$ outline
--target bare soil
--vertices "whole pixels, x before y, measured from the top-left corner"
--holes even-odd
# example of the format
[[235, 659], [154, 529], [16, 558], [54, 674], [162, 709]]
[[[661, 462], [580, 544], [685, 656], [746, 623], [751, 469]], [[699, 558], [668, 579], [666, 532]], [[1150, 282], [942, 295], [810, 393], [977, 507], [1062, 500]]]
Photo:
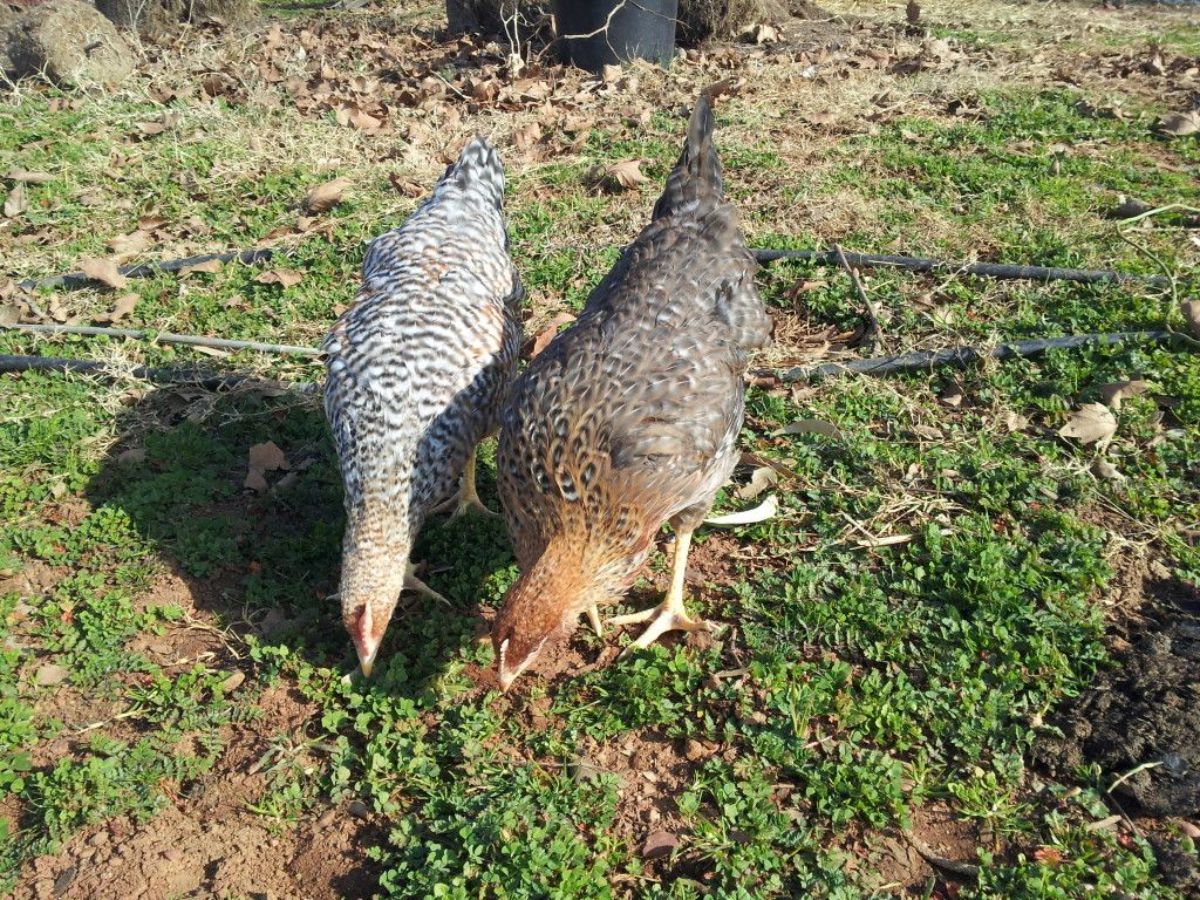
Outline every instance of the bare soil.
[[1035, 750], [1035, 758], [1053, 772], [1066, 773], [1083, 763], [1098, 763], [1111, 780], [1121, 779], [1111, 793], [1136, 811], [1155, 816], [1200, 816], [1200, 704], [1200, 593], [1180, 582], [1166, 579], [1148, 583], [1142, 621], [1130, 636], [1113, 635], [1123, 649], [1114, 654], [1115, 667], [1100, 674], [1093, 686], [1061, 712], [1055, 723], [1065, 737], [1044, 739]]

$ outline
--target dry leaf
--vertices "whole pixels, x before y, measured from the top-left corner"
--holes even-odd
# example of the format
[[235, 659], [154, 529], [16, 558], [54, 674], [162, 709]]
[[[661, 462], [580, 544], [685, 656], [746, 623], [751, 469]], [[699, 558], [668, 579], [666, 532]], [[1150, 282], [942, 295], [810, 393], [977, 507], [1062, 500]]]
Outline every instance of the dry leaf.
[[124, 256], [131, 256], [141, 252], [148, 248], [151, 239], [145, 230], [138, 229], [132, 232], [109, 239], [107, 245], [110, 251], [116, 254]]
[[1113, 464], [1102, 458], [1098, 457], [1093, 463], [1091, 467], [1092, 473], [1098, 477], [1108, 480], [1117, 481], [1125, 481], [1126, 477]]
[[122, 289], [128, 286], [128, 279], [119, 272], [116, 262], [112, 259], [86, 258], [81, 262], [81, 270], [89, 278], [114, 289]]
[[24, 313], [24, 307], [16, 303], [8, 303], [0, 305], [0, 326], [18, 324]]
[[623, 73], [623, 68], [619, 65], [604, 64], [602, 68], [601, 77], [604, 82], [610, 84], [614, 83], [620, 79]]
[[10, 218], [14, 218], [25, 212], [28, 207], [26, 188], [24, 182], [18, 182], [10, 191], [4, 203], [3, 210], [5, 217]]
[[1185, 300], [1180, 303], [1180, 311], [1184, 318], [1188, 326], [1189, 331], [1194, 338], [1200, 339], [1200, 300]]
[[842, 439], [842, 435], [837, 426], [832, 423], [817, 419], [801, 419], [784, 426], [776, 434], [782, 435], [817, 434], [836, 439]]
[[197, 273], [215, 274], [221, 272], [223, 268], [223, 263], [218, 259], [212, 259], [189, 266], [184, 267], [178, 271], [181, 278]]
[[111, 324], [117, 322], [132, 312], [139, 299], [139, 295], [135, 293], [130, 293], [117, 298], [111, 311], [97, 315], [94, 320], [100, 324]]
[[734, 492], [735, 498], [743, 500], [753, 500], [765, 490], [779, 481], [779, 473], [772, 467], [764, 466], [754, 470], [748, 483], [737, 488]]
[[906, 8], [906, 16], [907, 22], [911, 25], [918, 25], [921, 17], [921, 6], [914, 0], [908, 0]]
[[1016, 432], [1023, 431], [1029, 424], [1028, 419], [1024, 416], [1012, 411], [1007, 411], [1001, 420], [1008, 432]]
[[308, 193], [304, 201], [304, 208], [311, 213], [319, 213], [327, 211], [342, 201], [347, 191], [352, 184], [350, 179], [342, 177], [312, 188]]
[[350, 124], [361, 131], [370, 132], [378, 130], [383, 125], [383, 120], [375, 117], [356, 107], [350, 110], [348, 118]]
[[1102, 404], [1096, 403], [1089, 403], [1072, 413], [1066, 424], [1058, 432], [1059, 436], [1066, 438], [1073, 438], [1085, 445], [1096, 443], [1106, 445], [1117, 431], [1117, 421], [1109, 409]]
[[1099, 389], [1099, 394], [1105, 403], [1115, 410], [1120, 409], [1121, 401], [1125, 398], [1139, 395], [1145, 392], [1149, 386], [1145, 380], [1126, 380], [1103, 385]]
[[303, 280], [303, 276], [300, 272], [287, 268], [278, 268], [264, 272], [257, 276], [254, 280], [259, 283], [266, 284], [278, 284], [285, 288], [293, 286], [299, 283]]
[[524, 150], [528, 149], [537, 143], [542, 138], [542, 130], [540, 126], [537, 122], [532, 122], [513, 133], [512, 140], [515, 147], [520, 150]]
[[147, 454], [145, 448], [129, 448], [119, 454], [117, 458], [118, 464], [125, 465], [139, 463], [145, 461]]
[[639, 184], [646, 183], [649, 179], [639, 170], [642, 160], [638, 159], [620, 161], [609, 166], [605, 170], [605, 174], [624, 190], [635, 190]]
[[529, 354], [530, 359], [539, 355], [553, 340], [558, 333], [560, 327], [575, 320], [575, 315], [568, 313], [558, 313], [534, 339]]
[[655, 831], [646, 838], [641, 852], [644, 859], [656, 859], [670, 855], [679, 845], [679, 838], [670, 832], [662, 831]]
[[396, 173], [389, 173], [388, 178], [389, 182], [395, 190], [404, 196], [412, 198], [422, 197], [426, 190], [424, 186], [415, 180], [402, 177]]
[[1167, 116], [1158, 122], [1158, 131], [1173, 136], [1187, 136], [1200, 131], [1200, 110], [1193, 110], [1183, 113], [1178, 113]]
[[956, 384], [950, 384], [942, 393], [939, 398], [942, 403], [953, 408], [957, 408], [961, 406], [964, 400], [964, 396], [961, 387]]
[[268, 484], [262, 471], [257, 469], [249, 469], [246, 477], [244, 481], [244, 486], [258, 492], [264, 491], [268, 488]]
[[6, 175], [7, 179], [17, 182], [27, 184], [46, 184], [53, 180], [53, 176], [49, 173], [20, 170], [12, 170]]
[[290, 468], [289, 464], [283, 451], [272, 441], [254, 445], [250, 448], [248, 457], [250, 468], [256, 468], [262, 471], [286, 470]]

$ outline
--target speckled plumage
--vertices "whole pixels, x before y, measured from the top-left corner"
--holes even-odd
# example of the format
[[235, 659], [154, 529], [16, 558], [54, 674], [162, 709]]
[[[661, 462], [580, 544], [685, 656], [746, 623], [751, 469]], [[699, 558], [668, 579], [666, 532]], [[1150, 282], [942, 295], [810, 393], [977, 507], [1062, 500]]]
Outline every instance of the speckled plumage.
[[553, 341], [516, 382], [502, 419], [498, 458], [499, 490], [522, 575], [507, 597], [492, 635], [499, 656], [505, 650], [512, 678], [551, 635], [572, 627], [582, 611], [621, 598], [649, 551], [654, 534], [665, 520], [688, 533], [701, 521], [738, 460], [736, 441], [744, 417], [743, 382], [747, 351], [769, 340], [770, 322], [753, 282], [756, 265], [740, 233], [735, 212], [724, 200], [718, 159], [712, 144], [712, 112], [702, 97], [690, 123], [686, 146], [648, 225], [590, 296], [577, 322]]
[[495, 429], [499, 406], [514, 373], [520, 339], [517, 309], [524, 292], [507, 252], [502, 203], [504, 179], [500, 160], [491, 145], [481, 136], [470, 143], [428, 197], [403, 225], [372, 240], [363, 262], [362, 282], [353, 305], [336, 323], [324, 343], [327, 365], [325, 408], [331, 424], [345, 488], [346, 523], [340, 591], [344, 619], [361, 653], [373, 656], [404, 582], [411, 545], [429, 512], [452, 495], [477, 442]]

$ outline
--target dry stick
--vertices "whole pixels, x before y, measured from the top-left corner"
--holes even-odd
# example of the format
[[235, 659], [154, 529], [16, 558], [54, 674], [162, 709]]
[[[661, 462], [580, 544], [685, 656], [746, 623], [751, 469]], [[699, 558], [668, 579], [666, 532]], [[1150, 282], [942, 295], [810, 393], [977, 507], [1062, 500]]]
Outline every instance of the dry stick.
[[[1083, 270], [1079, 269], [990, 263], [957, 263], [928, 258], [887, 255], [845, 253], [845, 257], [854, 266], [865, 268], [897, 268], [920, 272], [951, 271], [956, 273], [1001, 279], [1019, 279], [1039, 281], [1061, 280], [1085, 283], [1139, 283], [1160, 286], [1170, 286], [1170, 279], [1163, 276], [1133, 274], [1107, 270]], [[807, 250], [779, 250], [758, 248], [751, 251], [757, 261], [763, 263], [784, 259], [804, 260], [831, 267], [841, 265], [837, 255], [829, 251]]]
[[952, 860], [937, 854], [913, 833], [907, 830], [902, 833], [908, 841], [927, 862], [938, 868], [964, 878], [976, 878], [980, 870], [978, 865], [960, 861]]
[[888, 349], [879, 320], [879, 314], [877, 306], [868, 296], [854, 267], [849, 263], [843, 250], [837, 243], [832, 245], [840, 264], [848, 274], [859, 297], [864, 306], [864, 316], [867, 320], [867, 328], [860, 342], [871, 348], [877, 339], [884, 349]]
[[318, 391], [319, 384], [309, 382], [284, 383], [251, 375], [218, 375], [198, 369], [148, 367], [139, 366], [128, 370], [116, 369], [104, 363], [86, 360], [25, 356], [0, 355], [0, 373], [32, 371], [75, 372], [107, 378], [130, 377], [162, 384], [186, 384], [213, 391], [227, 390], [250, 385], [258, 385], [309, 394]]
[[[252, 249], [200, 255], [186, 258], [144, 263], [117, 269], [125, 277], [147, 277], [160, 272], [171, 272], [213, 261], [228, 262], [235, 259], [246, 265], [273, 258], [275, 251], [269, 248]], [[41, 280], [27, 279], [19, 283], [20, 289], [27, 290], [49, 287], [79, 288], [94, 284], [96, 280], [81, 272], [73, 272]]]
[[1037, 356], [1051, 349], [1071, 349], [1094, 344], [1103, 346], [1136, 341], [1163, 343], [1175, 337], [1175, 333], [1164, 330], [1077, 335], [1055, 338], [1032, 339], [1002, 344], [992, 348], [958, 347], [934, 351], [914, 352], [894, 356], [825, 363], [817, 366], [796, 367], [783, 371], [768, 369], [755, 370], [751, 375], [762, 378], [777, 377], [783, 384], [848, 374], [861, 374], [877, 376], [906, 372], [922, 371], [945, 366], [963, 366], [986, 359], [1005, 359]]
[[11, 324], [0, 325], [0, 329], [10, 329], [43, 334], [58, 334], [119, 337], [149, 340], [161, 343], [235, 350], [252, 350], [270, 353], [315, 356], [322, 354], [319, 349], [310, 347], [188, 335], [132, 329], [41, 324]]

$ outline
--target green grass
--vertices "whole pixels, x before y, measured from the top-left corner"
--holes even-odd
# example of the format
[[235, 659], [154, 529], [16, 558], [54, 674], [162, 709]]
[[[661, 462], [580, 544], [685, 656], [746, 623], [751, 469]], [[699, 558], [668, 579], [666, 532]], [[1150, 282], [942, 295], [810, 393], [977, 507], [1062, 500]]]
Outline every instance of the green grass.
[[[777, 519], [717, 538], [721, 569], [691, 585], [695, 610], [729, 626], [705, 644], [670, 643], [590, 671], [524, 679], [509, 699], [475, 686], [492, 650], [476, 641], [479, 607], [496, 607], [517, 572], [502, 523], [478, 518], [428, 526], [414, 554], [452, 607], [415, 600], [396, 616], [373, 680], [345, 679], [353, 661], [333, 604], [341, 533], [341, 488], [324, 418], [315, 400], [250, 391], [227, 396], [53, 375], [7, 376], [0, 403], [0, 575], [36, 574], [37, 589], [9, 588], [0, 601], [0, 884], [11, 888], [32, 855], [58, 852], [78, 829], [120, 813], [147, 819], [205, 775], [219, 776], [232, 728], [257, 728], [256, 703], [273, 686], [297, 691], [313, 711], [301, 735], [264, 735], [265, 787], [247, 808], [283, 829], [353, 799], [384, 825], [369, 852], [387, 896], [867, 897], [881, 884], [866, 855], [933, 804], [978, 835], [978, 879], [959, 897], [1179, 896], [1159, 880], [1149, 844], [1086, 827], [1109, 814], [1101, 772], [1081, 772], [1073, 784], [1047, 783], [1023, 761], [1045, 721], [1105, 664], [1103, 604], [1124, 537], [1142, 542], [1183, 582], [1200, 582], [1200, 560], [1188, 530], [1196, 520], [1200, 358], [1181, 349], [1127, 345], [888, 380], [833, 379], [796, 397], [783, 389], [751, 388], [743, 446], [790, 467]], [[721, 142], [727, 178], [755, 245], [820, 245], [831, 236], [763, 226], [801, 197], [850, 197], [878, 213], [838, 239], [851, 247], [1034, 263], [1186, 271], [1196, 258], [1179, 229], [1155, 220], [1132, 234], [1153, 260], [1121, 239], [1103, 204], [1110, 193], [1199, 206], [1197, 144], [1149, 138], [1145, 121], [1090, 118], [1079, 111], [1079, 92], [1011, 86], [983, 92], [984, 116], [967, 122], [913, 114], [826, 146], [829, 165], [798, 172], [757, 135]], [[243, 246], [295, 218], [298, 197], [340, 171], [315, 172], [309, 160], [256, 159], [240, 141], [252, 113], [179, 104], [189, 140], [125, 140], [134, 125], [162, 114], [159, 105], [121, 100], [51, 106], [51, 91], [0, 109], [0, 168], [47, 169], [21, 228], [53, 235], [51, 247], [28, 252], [29, 275], [64, 269], [135, 225], [146, 201], [173, 224], [198, 216], [212, 244]], [[679, 118], [659, 113], [638, 134], [597, 126], [580, 156], [513, 173], [508, 208], [515, 254], [532, 295], [576, 310], [635, 230], [678, 149]], [[284, 264], [305, 274], [294, 288], [258, 283], [256, 268], [138, 281], [134, 326], [314, 344], [351, 295], [365, 240], [412, 209], [377, 169], [334, 211], [329, 235], [300, 238]], [[878, 273], [868, 283], [895, 349], [1181, 324], [1161, 294], [1134, 286], [1027, 285]], [[665, 862], [641, 859], [645, 828], [622, 820], [633, 771], [576, 777], [580, 755], [630, 739], [704, 748], [668, 805], [681, 845]], [[1088, 470], [1098, 452], [1056, 436], [1072, 408], [1097, 399], [1102, 384], [1139, 376], [1153, 381], [1152, 393], [1124, 401], [1109, 459], [1127, 480], [1099, 482]], [[853, 326], [858, 302], [837, 273], [778, 263], [759, 279], [777, 316], [796, 315], [788, 290], [800, 279], [825, 281], [801, 298], [813, 326]], [[93, 339], [44, 340], [0, 332], [0, 351], [99, 358], [113, 353], [164, 366], [192, 360], [187, 350]], [[583, 182], [589, 167], [637, 156], [652, 181], [631, 195], [600, 195]], [[262, 495], [242, 488], [249, 446], [274, 440], [293, 466]], [[203, 659], [174, 660], [150, 649], [198, 622], [231, 630]], [[211, 363], [315, 380], [320, 371], [304, 363], [239, 355]], [[59, 760], [44, 753], [90, 702], [103, 706]], [[283, 107], [253, 127], [325, 134]], [[187, 584], [195, 607], [150, 601], [167, 576]], [[589, 659], [628, 637], [579, 632], [573, 645]], [[801, 417], [836, 422], [841, 437], [778, 432]], [[96, 177], [111, 219], [101, 231], [80, 193]], [[494, 454], [485, 449], [480, 489], [494, 507]], [[134, 159], [122, 175], [100, 176], [115, 147]], [[720, 117], [752, 123], [754, 104], [736, 99]], [[62, 683], [39, 685], [35, 672], [51, 663], [68, 671]], [[87, 292], [67, 300], [92, 313], [111, 298]], [[270, 613], [281, 623], [265, 634], [248, 627]], [[956, 407], [938, 399], [954, 383], [965, 399]], [[234, 668], [250, 672], [244, 686], [226, 690]], [[656, 554], [651, 573], [661, 587], [666, 560]]]

